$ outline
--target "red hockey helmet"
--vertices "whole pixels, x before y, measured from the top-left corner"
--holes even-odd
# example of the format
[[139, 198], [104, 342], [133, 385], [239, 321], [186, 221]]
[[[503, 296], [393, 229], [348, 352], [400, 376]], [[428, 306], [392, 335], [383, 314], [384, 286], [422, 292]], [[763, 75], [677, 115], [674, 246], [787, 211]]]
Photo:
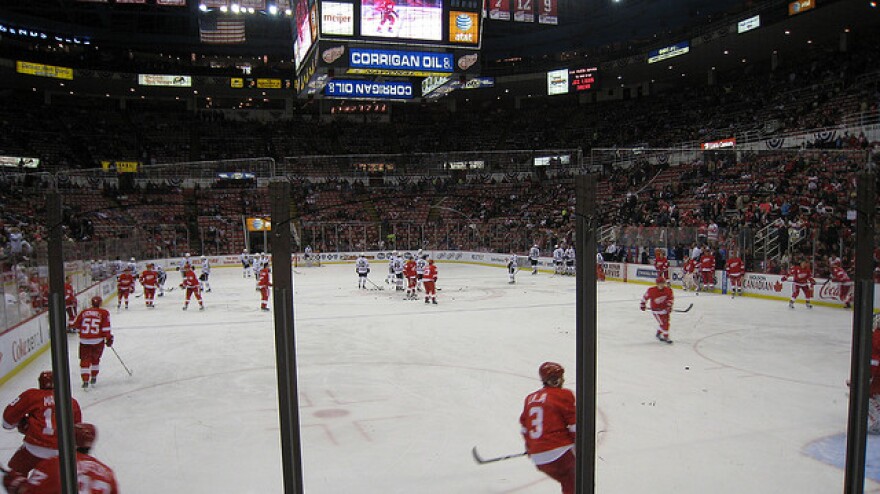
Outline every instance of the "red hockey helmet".
[[546, 383], [546, 382], [563, 377], [564, 373], [564, 368], [560, 364], [553, 362], [544, 362], [539, 368], [539, 375], [542, 381]]
[[102, 305], [103, 301], [102, 297], [98, 296], [93, 296], [91, 299], [91, 303], [93, 307], [99, 307]]
[[658, 285], [666, 283], [667, 280], [662, 276], [658, 276], [655, 281]]
[[74, 425], [75, 443], [77, 448], [91, 448], [97, 436], [96, 428], [93, 424], [87, 423], [78, 423]]
[[41, 372], [38, 378], [39, 388], [42, 389], [54, 389], [53, 372], [50, 370], [46, 370]]

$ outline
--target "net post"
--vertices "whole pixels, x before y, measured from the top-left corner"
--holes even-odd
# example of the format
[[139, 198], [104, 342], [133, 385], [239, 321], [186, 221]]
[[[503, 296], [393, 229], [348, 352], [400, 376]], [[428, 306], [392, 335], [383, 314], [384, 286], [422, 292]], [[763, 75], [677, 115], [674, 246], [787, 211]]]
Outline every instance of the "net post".
[[845, 473], [845, 494], [863, 494], [864, 488], [866, 454], [869, 387], [874, 289], [872, 274], [875, 207], [875, 174], [869, 170], [857, 175], [856, 221], [855, 284], [852, 339], [850, 396], [848, 418]]
[[576, 262], [576, 351], [577, 367], [576, 398], [577, 425], [576, 444], [577, 457], [576, 494], [593, 494], [595, 490], [596, 444], [597, 350], [597, 282], [596, 278], [597, 226], [594, 214], [596, 210], [597, 182], [595, 174], [577, 176], [575, 180], [576, 206], [575, 210], [576, 226], [575, 250]]
[[75, 449], [72, 397], [70, 383], [70, 370], [68, 353], [68, 337], [66, 331], [66, 321], [64, 292], [63, 223], [62, 202], [61, 195], [56, 191], [51, 191], [46, 198], [46, 207], [48, 234], [49, 311], [49, 331], [57, 425], [62, 494], [77, 494], [78, 488]]
[[282, 469], [284, 489], [284, 494], [303, 494], [303, 471], [299, 416], [293, 286], [291, 259], [291, 236], [289, 231], [290, 217], [290, 183], [278, 181], [270, 183], [269, 188], [272, 224], [272, 275], [277, 375], [278, 383], [279, 417], [281, 437]]

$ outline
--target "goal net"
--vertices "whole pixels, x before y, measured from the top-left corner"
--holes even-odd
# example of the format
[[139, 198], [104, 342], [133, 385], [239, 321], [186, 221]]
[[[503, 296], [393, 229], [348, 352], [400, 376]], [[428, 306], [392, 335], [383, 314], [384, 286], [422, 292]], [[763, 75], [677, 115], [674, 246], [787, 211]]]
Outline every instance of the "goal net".
[[293, 264], [295, 268], [306, 267], [321, 267], [320, 254], [315, 252], [308, 254], [302, 253], [298, 253], [294, 254], [293, 259]]

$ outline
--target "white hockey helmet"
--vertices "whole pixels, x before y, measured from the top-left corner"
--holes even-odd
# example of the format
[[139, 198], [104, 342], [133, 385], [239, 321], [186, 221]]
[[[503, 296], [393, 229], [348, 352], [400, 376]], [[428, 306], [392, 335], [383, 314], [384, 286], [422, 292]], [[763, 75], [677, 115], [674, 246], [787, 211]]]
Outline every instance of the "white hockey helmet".
[[365, 257], [365, 253], [364, 252], [360, 252], [359, 256], [361, 257]]
[[135, 262], [135, 258], [133, 257], [131, 258], [130, 259], [131, 262]]

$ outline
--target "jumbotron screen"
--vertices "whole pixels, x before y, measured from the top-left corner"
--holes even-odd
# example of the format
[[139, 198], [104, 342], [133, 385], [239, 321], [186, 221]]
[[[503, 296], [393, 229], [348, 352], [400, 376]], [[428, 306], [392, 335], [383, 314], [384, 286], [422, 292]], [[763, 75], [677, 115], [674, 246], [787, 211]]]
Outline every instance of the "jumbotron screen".
[[483, 0], [319, 0], [314, 3], [317, 8], [318, 36], [321, 40], [344, 41], [371, 44], [412, 44], [453, 48], [480, 48], [481, 37]]

